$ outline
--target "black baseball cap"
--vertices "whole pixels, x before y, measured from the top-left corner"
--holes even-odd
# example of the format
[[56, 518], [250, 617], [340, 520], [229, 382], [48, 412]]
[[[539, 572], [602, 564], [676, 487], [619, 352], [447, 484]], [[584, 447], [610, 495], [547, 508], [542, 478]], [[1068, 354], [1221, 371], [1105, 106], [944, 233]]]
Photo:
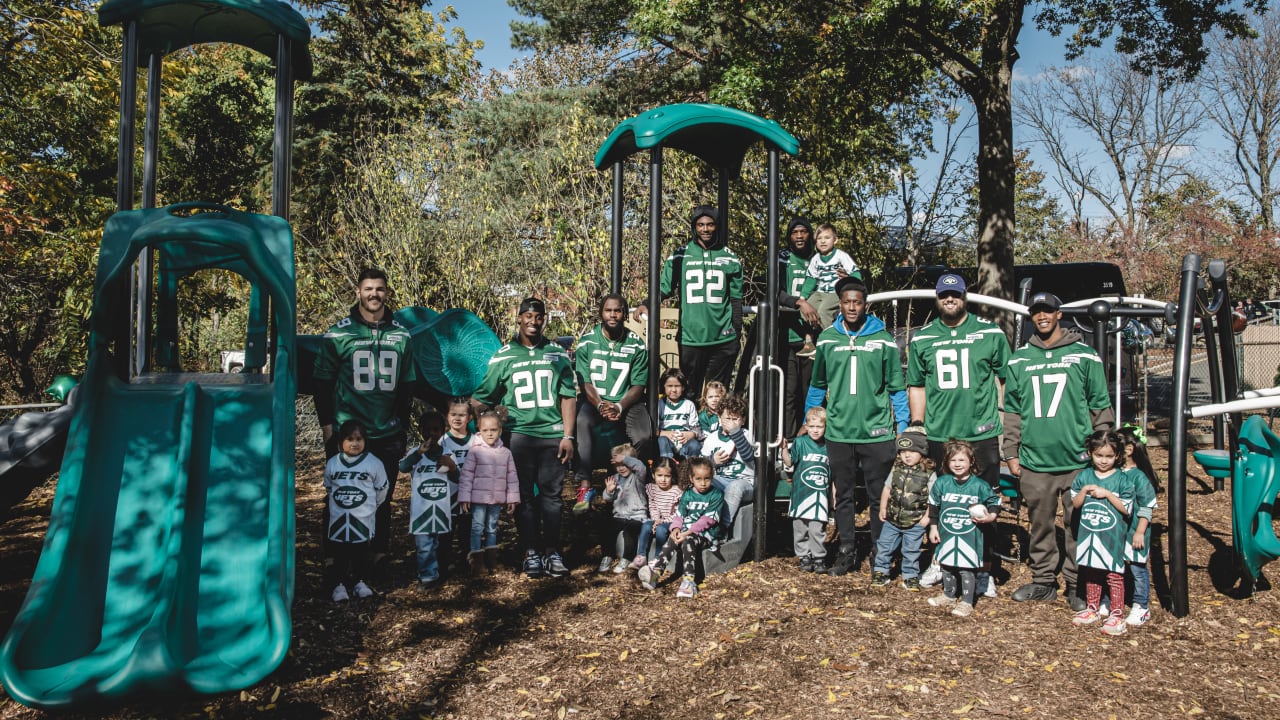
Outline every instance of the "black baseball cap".
[[1056, 295], [1046, 292], [1038, 292], [1033, 294], [1028, 304], [1029, 310], [1038, 306], [1046, 307], [1052, 311], [1058, 311], [1061, 307], [1061, 301]]

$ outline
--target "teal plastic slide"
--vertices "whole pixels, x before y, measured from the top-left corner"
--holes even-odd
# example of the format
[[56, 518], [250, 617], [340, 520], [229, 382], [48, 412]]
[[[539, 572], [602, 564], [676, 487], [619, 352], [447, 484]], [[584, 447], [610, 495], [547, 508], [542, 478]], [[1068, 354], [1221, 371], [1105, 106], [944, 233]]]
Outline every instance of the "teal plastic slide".
[[1252, 581], [1256, 581], [1260, 576], [1263, 565], [1280, 557], [1280, 541], [1277, 537], [1273, 523], [1280, 489], [1280, 475], [1277, 471], [1277, 459], [1280, 455], [1280, 439], [1269, 430], [1262, 416], [1253, 414], [1243, 423], [1239, 436], [1240, 455], [1235, 465], [1232, 481], [1232, 526], [1234, 547], [1242, 568]]
[[[0, 678], [9, 694], [24, 704], [46, 708], [92, 708], [131, 696], [194, 692], [213, 693], [246, 687], [277, 668], [290, 643], [294, 569], [294, 381], [296, 300], [292, 232], [284, 219], [238, 212], [218, 206], [194, 204], [117, 213], [106, 224], [95, 284], [88, 368], [80, 387], [43, 551], [26, 599], [0, 649]], [[132, 263], [145, 246], [159, 251], [162, 271], [191, 272], [207, 267], [235, 269], [269, 300], [275, 326], [272, 374], [210, 375], [178, 372], [118, 378], [118, 325], [129, 316], [127, 287]]]

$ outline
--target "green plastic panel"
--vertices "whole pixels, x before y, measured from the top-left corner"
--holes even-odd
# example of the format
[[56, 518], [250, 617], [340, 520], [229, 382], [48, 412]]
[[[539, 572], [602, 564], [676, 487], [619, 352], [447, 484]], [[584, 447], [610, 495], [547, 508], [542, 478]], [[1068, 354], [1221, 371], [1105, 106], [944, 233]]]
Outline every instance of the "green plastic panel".
[[786, 154], [796, 155], [799, 149], [799, 141], [774, 121], [764, 119], [744, 111], [717, 105], [687, 103], [663, 106], [640, 114], [618, 124], [595, 154], [595, 168], [602, 169], [622, 160], [639, 151], [659, 146], [675, 148], [690, 153], [714, 167], [728, 169], [735, 176], [739, 173], [746, 151], [757, 142], [770, 143]]
[[310, 37], [310, 30], [305, 18], [288, 4], [274, 0], [108, 0], [100, 6], [98, 13], [100, 26], [123, 25], [131, 21], [138, 21], [140, 56], [144, 58], [150, 53], [164, 55], [191, 45], [220, 42], [232, 43], [251, 48], [275, 60], [277, 52], [277, 36], [283, 35], [292, 41], [290, 59], [296, 77], [305, 80], [311, 77], [312, 65], [307, 47]]
[[[91, 710], [138, 695], [226, 692], [256, 683], [278, 666], [289, 647], [294, 579], [294, 368], [295, 286], [292, 233], [285, 220], [206, 206], [193, 216], [187, 206], [116, 213], [106, 224], [95, 286], [88, 370], [80, 388], [44, 546], [28, 595], [0, 649], [0, 679], [11, 696], [32, 707]], [[272, 377], [233, 376], [238, 382], [201, 383], [202, 376], [161, 376], [130, 384], [114, 376], [109, 342], [114, 324], [129, 315], [112, 306], [135, 258], [143, 247], [214, 262], [232, 251], [243, 257], [250, 279], [271, 296], [278, 332]]]
[[1273, 521], [1277, 498], [1280, 493], [1280, 476], [1277, 472], [1277, 458], [1280, 454], [1280, 439], [1268, 429], [1261, 415], [1252, 415], [1244, 422], [1239, 435], [1239, 456], [1235, 465], [1232, 483], [1232, 534], [1236, 554], [1242, 568], [1255, 581], [1260, 577], [1261, 569], [1265, 564], [1280, 557], [1280, 542], [1275, 533]]

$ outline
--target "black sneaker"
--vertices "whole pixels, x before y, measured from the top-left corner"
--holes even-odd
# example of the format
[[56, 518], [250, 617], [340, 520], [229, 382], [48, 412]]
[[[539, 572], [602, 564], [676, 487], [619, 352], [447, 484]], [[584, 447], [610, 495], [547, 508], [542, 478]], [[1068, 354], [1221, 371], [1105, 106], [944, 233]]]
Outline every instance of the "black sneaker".
[[856, 552], [853, 548], [840, 550], [828, 573], [833, 576], [842, 576], [856, 570], [859, 564]]
[[532, 578], [538, 578], [546, 575], [546, 571], [544, 567], [542, 558], [533, 550], [528, 550], [523, 563], [522, 568], [527, 577]]
[[803, 572], [813, 573], [815, 569], [813, 556], [805, 555], [800, 558], [799, 563], [799, 569]]
[[556, 578], [567, 576], [570, 572], [563, 562], [560, 553], [553, 551], [542, 558], [542, 564], [544, 571], [548, 576]]
[[884, 587], [888, 585], [891, 580], [887, 574], [880, 572], [873, 572], [871, 583], [871, 587]]
[[1017, 589], [1012, 595], [1012, 600], [1022, 602], [1027, 601], [1050, 602], [1054, 601], [1057, 597], [1057, 588], [1053, 585], [1032, 582], [1025, 584]]
[[1065, 593], [1068, 604], [1073, 612], [1080, 612], [1087, 608], [1087, 603], [1084, 597], [1077, 593], [1077, 586], [1073, 584], [1067, 584]]

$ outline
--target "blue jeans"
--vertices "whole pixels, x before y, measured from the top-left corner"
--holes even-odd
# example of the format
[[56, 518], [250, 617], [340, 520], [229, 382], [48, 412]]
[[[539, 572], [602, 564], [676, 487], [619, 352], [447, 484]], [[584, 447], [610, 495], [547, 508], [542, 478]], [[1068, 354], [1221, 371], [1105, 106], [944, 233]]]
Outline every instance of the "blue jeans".
[[497, 546], [497, 540], [498, 520], [502, 506], [497, 504], [478, 504], [472, 503], [471, 508], [472, 521], [471, 526], [470, 552], [476, 552], [486, 548]]
[[746, 476], [733, 479], [727, 479], [716, 475], [713, 479], [713, 486], [721, 490], [724, 496], [724, 507], [722, 513], [722, 519], [726, 526], [731, 525], [736, 518], [737, 513], [744, 500], [754, 498], [754, 476]]
[[423, 582], [433, 582], [439, 579], [440, 572], [437, 556], [438, 536], [434, 534], [414, 534], [417, 551], [417, 563], [418, 581]]
[[891, 522], [887, 522], [882, 525], [877, 544], [877, 552], [874, 562], [873, 571], [888, 574], [891, 569], [894, 555], [901, 546], [901, 575], [903, 579], [918, 578], [920, 574], [920, 558], [922, 542], [928, 527], [915, 524], [904, 530]]
[[661, 548], [665, 543], [669, 535], [670, 529], [670, 523], [666, 522], [655, 524], [652, 519], [644, 521], [640, 531], [637, 550], [637, 554], [647, 557], [650, 545], [650, 539], [654, 541], [658, 548]]
[[687, 458], [696, 456], [701, 454], [702, 442], [696, 438], [686, 440], [677, 452], [673, 442], [667, 438], [659, 436], [658, 440], [659, 452], [660, 457], [674, 457], [678, 456]]
[[1149, 607], [1150, 599], [1150, 571], [1146, 563], [1131, 562], [1127, 564], [1133, 578], [1133, 592], [1132, 605], [1140, 605], [1144, 607]]

